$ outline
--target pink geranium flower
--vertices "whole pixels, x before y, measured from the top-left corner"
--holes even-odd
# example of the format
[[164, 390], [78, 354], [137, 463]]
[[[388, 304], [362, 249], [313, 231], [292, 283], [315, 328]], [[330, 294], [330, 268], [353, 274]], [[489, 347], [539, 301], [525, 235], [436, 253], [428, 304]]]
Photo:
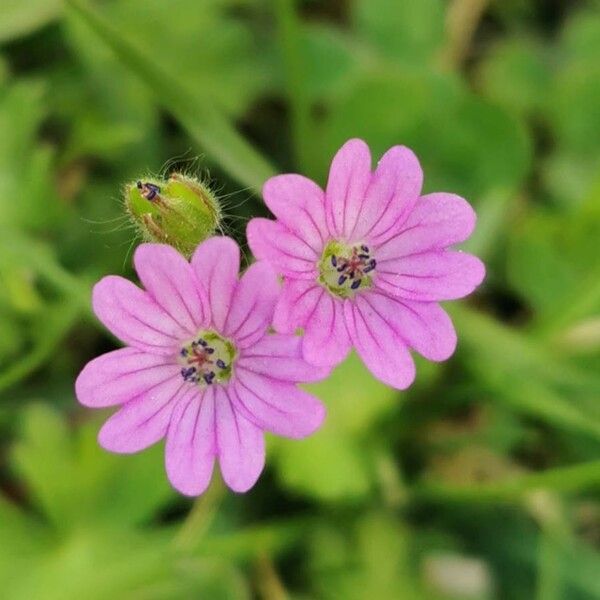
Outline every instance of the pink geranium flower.
[[108, 450], [121, 453], [135, 453], [166, 437], [166, 471], [173, 486], [186, 495], [199, 495], [205, 490], [211, 479], [214, 461], [218, 457], [223, 478], [230, 488], [241, 493], [253, 486], [263, 468], [265, 459], [264, 430], [298, 439], [315, 431], [324, 419], [325, 409], [317, 399], [296, 387], [296, 383], [321, 379], [329, 370], [310, 366], [301, 358], [300, 337], [268, 333], [279, 288], [275, 273], [267, 263], [253, 264], [238, 281], [240, 261], [238, 245], [229, 238], [215, 236], [200, 245], [189, 263], [171, 246], [145, 243], [137, 248], [133, 261], [145, 291], [121, 277], [106, 276], [93, 288], [93, 310], [105, 326], [129, 347], [106, 353], [87, 364], [76, 381], [76, 395], [81, 403], [90, 407], [122, 406], [104, 425], [99, 434], [100, 444]]
[[421, 196], [423, 176], [418, 160], [409, 148], [397, 145], [386, 152], [372, 173], [369, 148], [362, 140], [352, 139], [337, 152], [331, 166], [326, 191], [307, 178], [294, 174], [276, 176], [266, 182], [263, 191], [265, 202], [278, 220], [254, 218], [247, 227], [248, 242], [256, 257], [271, 263], [284, 278], [284, 287], [275, 309], [274, 328], [283, 334], [304, 328], [302, 349], [304, 357], [314, 365], [333, 365], [343, 360], [352, 345], [375, 376], [393, 387], [404, 389], [412, 383], [416, 369], [409, 348], [436, 362], [447, 359], [455, 350], [456, 336], [451, 320], [437, 302], [466, 296], [480, 284], [485, 274], [484, 265], [477, 257], [450, 248], [469, 237], [476, 222], [475, 213], [465, 200], [453, 194], [437, 193]]

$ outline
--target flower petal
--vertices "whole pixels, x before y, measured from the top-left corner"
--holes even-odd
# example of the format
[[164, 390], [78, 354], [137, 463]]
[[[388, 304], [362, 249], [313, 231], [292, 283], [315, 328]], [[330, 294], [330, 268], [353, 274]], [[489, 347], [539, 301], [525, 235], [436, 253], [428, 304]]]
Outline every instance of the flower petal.
[[101, 279], [93, 288], [93, 310], [102, 323], [116, 336], [124, 342], [141, 350], [156, 354], [171, 355], [175, 352], [179, 341], [187, 336], [187, 332], [146, 293], [127, 280], [117, 276], [108, 276]]
[[377, 287], [390, 294], [412, 300], [428, 302], [455, 299], [463, 297], [473, 292], [476, 287], [482, 282], [485, 276], [485, 268], [481, 260], [470, 254], [457, 251], [431, 251], [403, 257], [393, 260], [378, 261], [376, 283]]
[[254, 423], [236, 411], [226, 390], [220, 386], [215, 386], [215, 397], [217, 442], [220, 468], [224, 481], [233, 491], [244, 492], [250, 489], [256, 482], [263, 469], [265, 461], [265, 445], [263, 431]]
[[212, 321], [218, 330], [222, 330], [230, 308], [238, 277], [240, 265], [240, 255], [239, 246], [232, 238], [221, 236], [215, 236], [201, 243], [197, 248], [190, 262], [200, 283], [206, 291], [208, 296]]
[[269, 261], [277, 271], [285, 275], [289, 275], [295, 278], [310, 279], [316, 279], [318, 255], [306, 242], [292, 232], [279, 222], [261, 218], [254, 218], [247, 225], [247, 235], [248, 243], [256, 258]]
[[184, 383], [180, 377], [175, 376], [150, 389], [131, 401], [125, 404], [121, 409], [108, 419], [101, 429], [98, 437], [100, 445], [110, 451], [121, 453], [131, 453], [139, 451], [157, 442], [164, 437], [167, 431], [175, 403], [184, 389]]
[[244, 351], [243, 355], [238, 358], [236, 367], [280, 380], [291, 382], [307, 382], [318, 381], [328, 376], [330, 369], [311, 365], [302, 358], [302, 340], [301, 336], [291, 335], [272, 334], [266, 336], [254, 345]]
[[194, 334], [201, 325], [207, 324], [208, 318], [206, 307], [207, 301], [187, 260], [172, 247], [165, 244], [142, 244], [136, 250], [134, 256], [134, 264], [141, 282], [152, 298], [184, 329], [190, 334]]
[[309, 179], [300, 175], [292, 174], [283, 174], [270, 178], [263, 186], [263, 196], [266, 204], [279, 221], [292, 232], [305, 241], [320, 255], [322, 251], [324, 243], [328, 235], [325, 214], [325, 195], [319, 186]]
[[476, 223], [476, 214], [468, 202], [459, 196], [445, 193], [437, 193], [422, 196], [419, 200], [398, 234], [377, 247], [376, 252], [378, 261], [397, 258], [429, 250], [440, 250], [463, 241], [471, 235]]
[[107, 407], [125, 403], [151, 390], [157, 385], [178, 374], [178, 368], [173, 362], [166, 362], [165, 358], [159, 355], [151, 354], [132, 348], [123, 348], [102, 355], [92, 360], [83, 369], [75, 382], [76, 396], [81, 404], [91, 407]]
[[342, 146], [333, 159], [330, 169], [326, 192], [326, 216], [329, 229], [331, 234], [348, 239], [356, 223], [368, 189], [371, 178], [371, 157], [368, 145], [361, 139], [351, 139]]
[[314, 311], [317, 303], [320, 299], [324, 290], [316, 281], [310, 280], [296, 280], [286, 278], [276, 304], [273, 320], [273, 325], [276, 331], [280, 333], [294, 333], [298, 327], [303, 327], [310, 316]]
[[262, 428], [278, 435], [296, 439], [306, 437], [315, 431], [322, 423], [325, 417], [326, 411], [323, 405], [318, 399], [293, 385], [251, 372], [241, 368], [233, 383], [233, 391], [230, 385], [231, 397], [240, 411]]
[[303, 356], [311, 364], [322, 366], [334, 366], [343, 361], [349, 352], [351, 345], [343, 313], [343, 302], [332, 297], [327, 291], [323, 290], [321, 297], [305, 326], [305, 330], [303, 338]]
[[242, 276], [236, 287], [232, 303], [223, 331], [225, 335], [233, 338], [238, 348], [244, 348], [253, 344], [263, 337], [267, 328], [271, 323], [275, 304], [279, 291], [279, 286], [276, 275], [271, 266], [264, 260], [251, 265]]
[[175, 407], [168, 430], [165, 451], [165, 464], [168, 477], [172, 485], [183, 494], [190, 496], [200, 495], [205, 491], [211, 480], [217, 448], [216, 442], [215, 407], [214, 386], [209, 388], [202, 394], [195, 389], [186, 392]]
[[350, 238], [357, 240], [367, 240], [371, 243], [376, 244], [380, 238], [392, 235], [401, 227], [413, 208], [419, 197], [423, 181], [423, 174], [418, 159], [411, 150], [403, 146], [394, 146], [383, 155], [374, 173], [367, 191], [365, 200], [361, 210], [356, 219], [356, 225], [351, 233]]
[[391, 297], [377, 291], [373, 291], [364, 295], [364, 303], [369, 305], [382, 319], [386, 320], [400, 338], [409, 346], [428, 359], [434, 361], [440, 361], [445, 360], [453, 354], [456, 347], [457, 337], [451, 319], [443, 309], [436, 302], [417, 302]]
[[344, 310], [351, 339], [359, 355], [373, 375], [388, 385], [398, 389], [405, 389], [413, 382], [415, 375], [415, 366], [412, 358], [404, 342], [398, 336], [388, 322], [382, 318], [366, 303], [362, 297], [358, 296], [354, 302], [345, 302]]

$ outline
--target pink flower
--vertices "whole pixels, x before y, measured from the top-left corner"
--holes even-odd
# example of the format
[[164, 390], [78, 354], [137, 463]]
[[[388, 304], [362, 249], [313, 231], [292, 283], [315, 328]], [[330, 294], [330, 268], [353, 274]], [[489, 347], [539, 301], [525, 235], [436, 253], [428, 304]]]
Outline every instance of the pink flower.
[[223, 478], [230, 488], [240, 493], [254, 486], [265, 462], [264, 430], [292, 438], [306, 437], [321, 425], [326, 411], [317, 399], [296, 387], [296, 383], [316, 380], [328, 374], [328, 369], [311, 367], [301, 358], [300, 337], [268, 333], [279, 288], [274, 270], [266, 263], [253, 264], [238, 281], [240, 258], [238, 245], [231, 238], [213, 237], [200, 245], [189, 264], [172, 246], [146, 243], [137, 248], [133, 261], [145, 291], [120, 276], [106, 276], [93, 289], [93, 308], [104, 325], [129, 347], [106, 353], [87, 364], [76, 381], [76, 396], [83, 405], [96, 408], [120, 405], [120, 409], [105, 423], [99, 434], [99, 443], [109, 451], [132, 454], [166, 438], [166, 471], [173, 486], [186, 495], [199, 495], [205, 490], [211, 479], [214, 461], [218, 457]]
[[278, 220], [255, 218], [248, 224], [247, 235], [250, 247], [257, 258], [271, 263], [284, 278], [284, 287], [275, 309], [274, 328], [282, 334], [304, 328], [302, 349], [305, 359], [315, 365], [333, 365], [343, 360], [352, 346], [375, 376], [391, 386], [401, 389], [408, 387], [415, 378], [415, 367], [409, 347], [433, 361], [443, 361], [454, 353], [457, 339], [451, 320], [437, 302], [467, 296], [481, 283], [485, 274], [484, 265], [477, 257], [449, 248], [468, 238], [475, 226], [476, 214], [465, 200], [453, 194], [437, 193], [421, 196], [423, 174], [415, 154], [406, 147], [396, 146], [387, 151], [372, 173], [369, 148], [361, 139], [347, 141], [333, 159], [325, 193], [312, 181], [300, 175], [290, 174], [273, 177], [266, 182], [263, 191], [265, 202]]

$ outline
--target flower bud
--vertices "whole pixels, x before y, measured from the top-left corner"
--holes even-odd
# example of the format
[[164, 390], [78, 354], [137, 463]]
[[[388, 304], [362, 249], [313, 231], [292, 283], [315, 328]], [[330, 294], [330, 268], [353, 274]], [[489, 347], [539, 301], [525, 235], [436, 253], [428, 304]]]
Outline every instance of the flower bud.
[[221, 211], [217, 200], [207, 186], [195, 179], [179, 173], [172, 173], [166, 181], [155, 179], [142, 179], [127, 185], [125, 191], [125, 203], [126, 209], [145, 241], [150, 241], [170, 244], [183, 254], [189, 257], [200, 242], [214, 234], [221, 221]]

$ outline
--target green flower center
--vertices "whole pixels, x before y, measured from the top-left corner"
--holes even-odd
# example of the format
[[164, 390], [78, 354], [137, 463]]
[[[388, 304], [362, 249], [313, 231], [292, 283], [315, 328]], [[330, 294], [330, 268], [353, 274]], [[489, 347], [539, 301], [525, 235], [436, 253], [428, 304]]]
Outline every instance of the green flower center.
[[334, 240], [328, 243], [325, 248], [319, 264], [319, 282], [328, 289], [330, 293], [338, 297], [345, 298], [353, 297], [359, 291], [370, 287], [372, 283], [372, 273], [376, 267], [376, 260], [371, 257], [369, 246], [362, 244], [348, 245]]
[[195, 384], [203, 388], [216, 383], [225, 383], [229, 381], [232, 371], [232, 367], [236, 354], [236, 349], [230, 341], [209, 330], [199, 331], [195, 338], [183, 344], [178, 357], [181, 367], [181, 374], [184, 381]]

